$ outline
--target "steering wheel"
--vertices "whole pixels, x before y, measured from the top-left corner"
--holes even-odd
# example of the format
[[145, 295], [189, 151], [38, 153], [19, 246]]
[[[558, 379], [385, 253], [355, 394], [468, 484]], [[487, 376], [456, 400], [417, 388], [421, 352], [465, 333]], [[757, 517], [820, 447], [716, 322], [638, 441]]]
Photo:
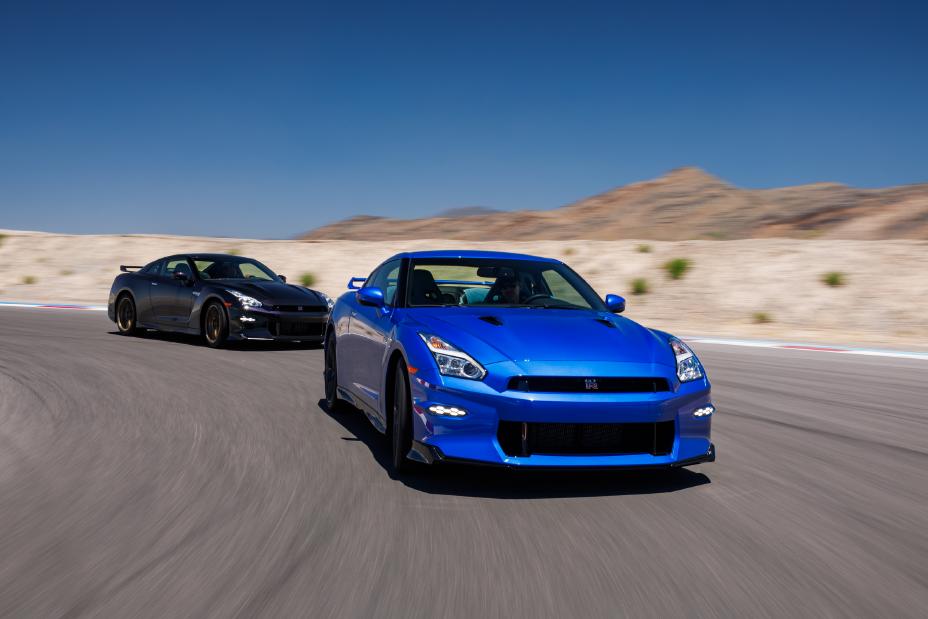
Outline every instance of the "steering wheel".
[[544, 293], [538, 293], [530, 296], [523, 301], [523, 303], [529, 303], [535, 300], [543, 298], [553, 298], [552, 295]]

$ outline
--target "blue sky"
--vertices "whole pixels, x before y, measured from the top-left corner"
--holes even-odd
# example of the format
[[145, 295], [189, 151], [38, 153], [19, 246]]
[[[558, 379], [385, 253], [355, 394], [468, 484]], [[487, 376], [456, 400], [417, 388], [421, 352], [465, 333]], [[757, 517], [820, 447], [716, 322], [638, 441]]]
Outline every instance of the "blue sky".
[[354, 214], [418, 216], [472, 204], [502, 209], [552, 208], [624, 183], [651, 178], [680, 165], [696, 165], [741, 187], [767, 187], [829, 180], [867, 187], [928, 181], [928, 11], [924, 3], [582, 2], [432, 2], [171, 3], [3, 2], [0, 10], [0, 227], [84, 233], [139, 232], [283, 238]]

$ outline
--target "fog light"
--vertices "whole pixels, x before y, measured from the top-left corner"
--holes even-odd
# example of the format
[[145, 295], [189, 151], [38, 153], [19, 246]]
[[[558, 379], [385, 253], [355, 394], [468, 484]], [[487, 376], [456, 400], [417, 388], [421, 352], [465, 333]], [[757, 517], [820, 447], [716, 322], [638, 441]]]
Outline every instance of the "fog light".
[[707, 417], [712, 415], [716, 410], [714, 406], [710, 404], [704, 407], [698, 409], [692, 414], [696, 417]]
[[433, 405], [428, 408], [429, 412], [436, 415], [457, 417], [464, 416], [467, 414], [466, 410], [455, 407], [451, 407], [439, 405]]

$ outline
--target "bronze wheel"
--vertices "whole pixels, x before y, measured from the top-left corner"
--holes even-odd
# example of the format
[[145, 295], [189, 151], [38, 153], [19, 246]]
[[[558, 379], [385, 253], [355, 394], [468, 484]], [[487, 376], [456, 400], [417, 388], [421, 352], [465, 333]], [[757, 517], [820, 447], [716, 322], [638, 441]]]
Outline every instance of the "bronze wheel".
[[116, 311], [116, 321], [119, 332], [124, 335], [131, 335], [135, 333], [136, 329], [136, 309], [132, 297], [127, 294], [120, 299]]
[[228, 336], [228, 323], [225, 312], [219, 303], [211, 303], [206, 309], [206, 311], [203, 322], [203, 333], [205, 341], [210, 347], [217, 348], [221, 347], [225, 342]]

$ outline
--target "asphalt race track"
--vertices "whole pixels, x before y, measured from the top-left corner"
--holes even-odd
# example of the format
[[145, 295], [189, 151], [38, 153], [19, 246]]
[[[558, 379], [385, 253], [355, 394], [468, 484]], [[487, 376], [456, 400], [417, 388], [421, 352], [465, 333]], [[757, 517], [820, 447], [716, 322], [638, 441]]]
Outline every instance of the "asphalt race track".
[[517, 474], [489, 469], [445, 468], [394, 481], [387, 472], [387, 443], [356, 413], [333, 417], [322, 408], [321, 349], [268, 346], [214, 351], [187, 337], [120, 337], [102, 312], [2, 309], [0, 313], [0, 617], [265, 617], [780, 616], [925, 616], [928, 602], [928, 369], [926, 361], [703, 345], [697, 347], [715, 385], [717, 462], [671, 473]]

